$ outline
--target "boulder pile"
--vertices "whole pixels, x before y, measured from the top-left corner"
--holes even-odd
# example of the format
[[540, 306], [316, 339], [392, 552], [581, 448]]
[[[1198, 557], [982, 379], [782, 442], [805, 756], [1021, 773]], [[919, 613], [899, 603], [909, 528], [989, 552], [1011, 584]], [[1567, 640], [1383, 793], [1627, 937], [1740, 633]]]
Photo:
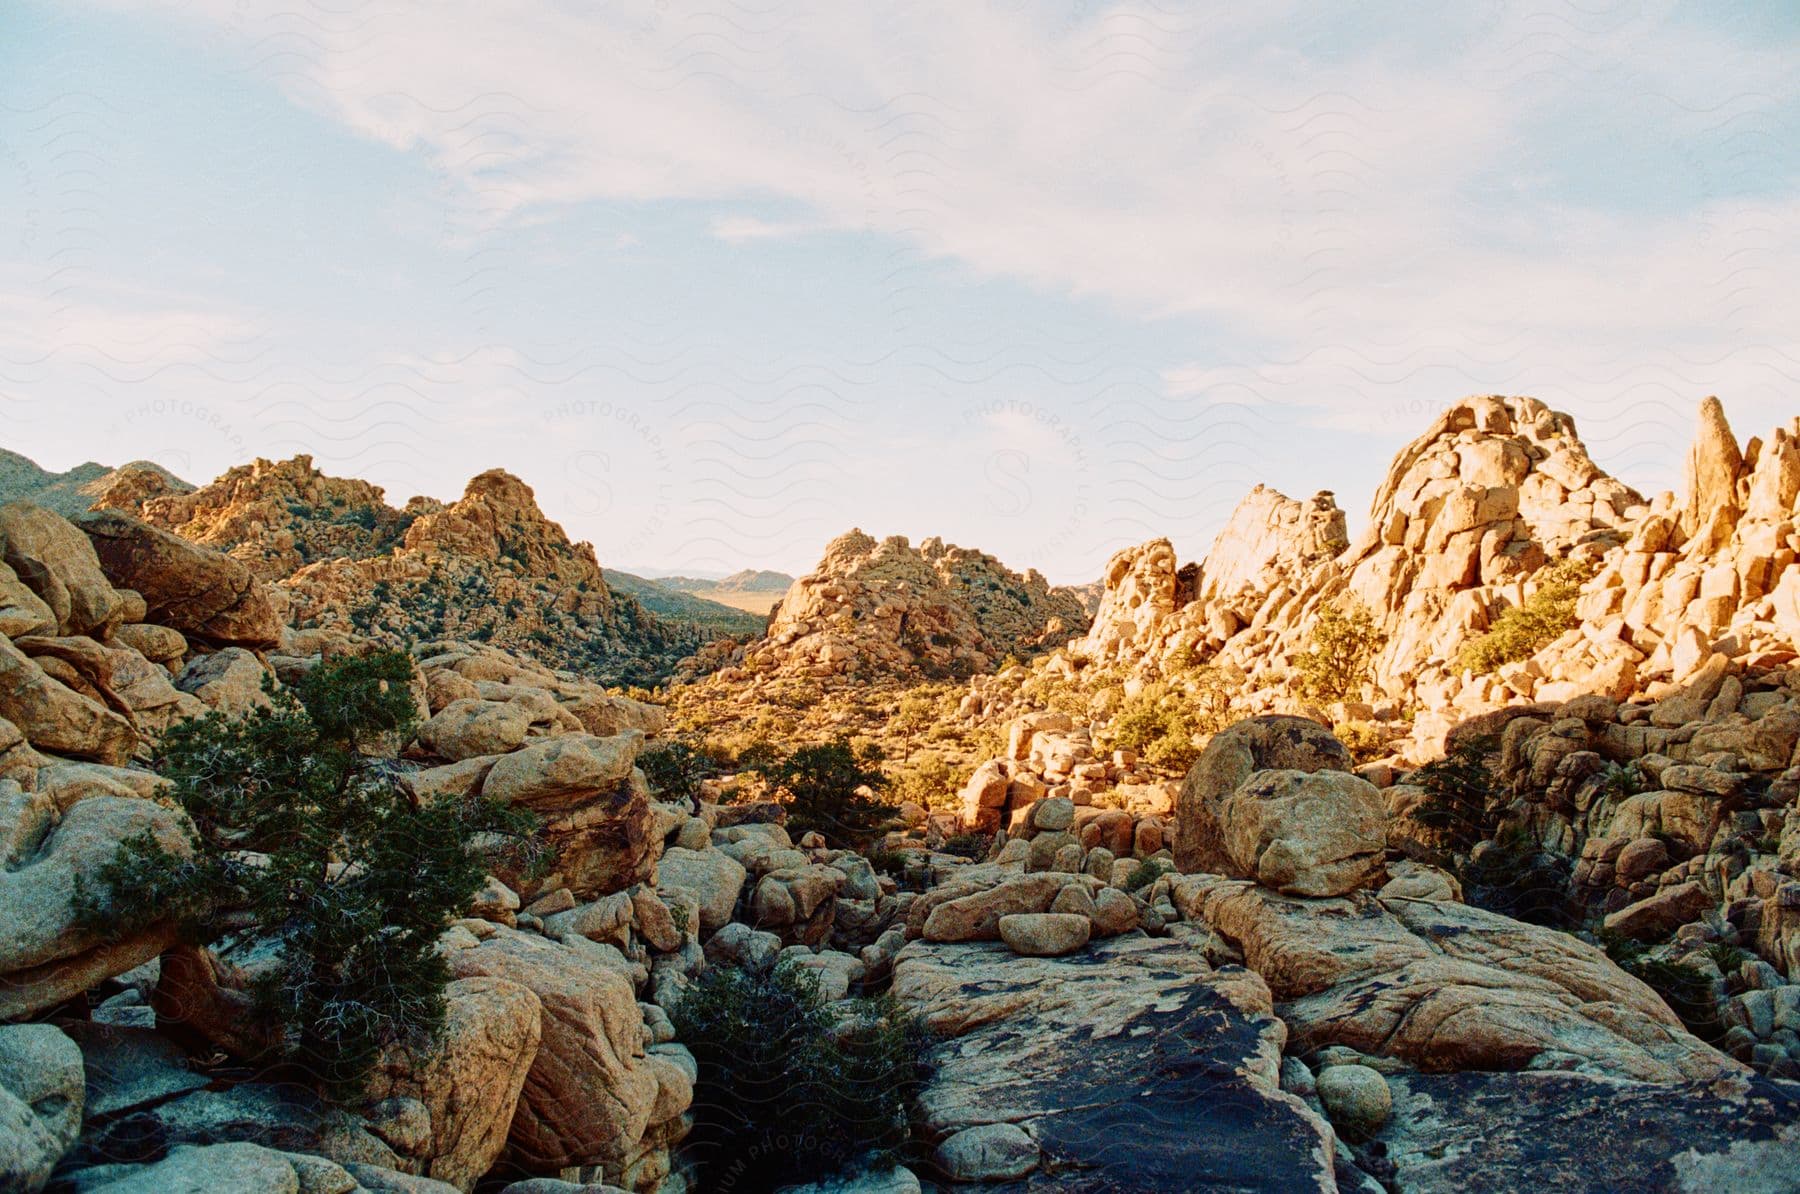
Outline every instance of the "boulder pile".
[[717, 671], [722, 682], [737, 683], [771, 675], [868, 679], [874, 677], [944, 678], [988, 671], [1008, 656], [1022, 657], [1060, 644], [1083, 631], [1088, 621], [1080, 596], [1071, 590], [1052, 587], [1036, 570], [1014, 573], [990, 555], [928, 538], [915, 548], [901, 535], [878, 541], [857, 529], [832, 540], [814, 571], [796, 580], [771, 615], [765, 637], [728, 650], [721, 644], [690, 663], [687, 674]]

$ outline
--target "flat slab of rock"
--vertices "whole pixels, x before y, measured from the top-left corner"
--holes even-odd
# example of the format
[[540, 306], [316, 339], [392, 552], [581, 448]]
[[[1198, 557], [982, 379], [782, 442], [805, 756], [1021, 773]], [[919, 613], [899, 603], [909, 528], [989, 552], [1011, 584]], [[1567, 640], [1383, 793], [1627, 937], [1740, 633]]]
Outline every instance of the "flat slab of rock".
[[1520, 1190], [1683, 1192], [1698, 1191], [1772, 1192], [1800, 1190], [1800, 1087], [1748, 1075], [1710, 1082], [1645, 1084], [1575, 1074], [1471, 1072], [1445, 1075], [1402, 1074], [1389, 1079], [1394, 1096], [1393, 1117], [1381, 1135], [1394, 1188], [1406, 1194], [1506, 1194]]
[[[935, 1073], [919, 1099], [922, 1133], [935, 1147], [981, 1125], [1016, 1124], [1042, 1153], [1019, 1187], [1035, 1190], [1170, 1190], [1299, 1191], [1336, 1189], [1327, 1127], [1299, 1099], [1278, 1089], [1278, 1074], [1285, 1029], [1273, 1015], [1266, 985], [1239, 967], [1213, 971], [1198, 951], [1183, 941], [1127, 936], [1097, 942], [1078, 955], [1062, 958], [1021, 958], [1000, 944], [912, 942], [897, 955], [895, 995], [945, 1037], [930, 1053]], [[970, 1152], [995, 1163], [996, 1174], [1025, 1172], [1027, 1157], [950, 1146], [953, 1158]]]
[[1743, 1067], [1693, 1037], [1650, 987], [1622, 971], [1601, 950], [1570, 935], [1455, 903], [1403, 898], [1380, 899], [1364, 892], [1333, 899], [1287, 898], [1245, 881], [1190, 874], [1175, 882], [1172, 900], [1187, 920], [1205, 924], [1242, 948], [1247, 964], [1267, 981], [1300, 1051], [1342, 1044], [1369, 1055], [1397, 1057], [1424, 1071], [1568, 1069], [1634, 1080], [1668, 1082], [1744, 1073]]
[[84, 1022], [67, 1025], [66, 1032], [82, 1050], [87, 1092], [85, 1115], [90, 1119], [104, 1118], [160, 1103], [206, 1087], [211, 1079], [192, 1068], [186, 1054], [174, 1042], [151, 1029]]

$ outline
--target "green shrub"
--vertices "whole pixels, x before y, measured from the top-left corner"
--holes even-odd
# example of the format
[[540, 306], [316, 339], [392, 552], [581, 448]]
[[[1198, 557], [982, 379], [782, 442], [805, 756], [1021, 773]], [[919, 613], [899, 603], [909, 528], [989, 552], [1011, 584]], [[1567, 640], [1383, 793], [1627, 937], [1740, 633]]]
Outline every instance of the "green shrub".
[[1216, 733], [1230, 724], [1230, 692], [1223, 674], [1211, 669], [1200, 669], [1190, 677], [1191, 688], [1161, 682], [1147, 685], [1135, 696], [1121, 700], [1108, 725], [1105, 737], [1113, 748], [1135, 751], [1143, 761], [1155, 767], [1185, 772], [1200, 756], [1199, 736]]
[[942, 845], [941, 852], [978, 861], [986, 858], [992, 847], [994, 838], [992, 834], [975, 831], [971, 831], [950, 836]]
[[1726, 1027], [1719, 1016], [1712, 978], [1698, 968], [1680, 962], [1643, 958], [1625, 968], [1653, 990], [1695, 1036], [1711, 1044], [1718, 1044], [1725, 1035]]
[[434, 943], [452, 920], [466, 913], [489, 868], [473, 840], [499, 840], [530, 855], [534, 817], [479, 798], [417, 802], [395, 765], [377, 753], [408, 737], [416, 719], [409, 660], [396, 652], [322, 664], [291, 690], [264, 683], [271, 705], [235, 719], [215, 713], [174, 726], [164, 737], [155, 763], [191, 820], [192, 859], [178, 859], [145, 835], [127, 840], [101, 870], [98, 885], [78, 888], [75, 909], [84, 923], [117, 938], [164, 919], [176, 920], [190, 939], [210, 944], [229, 930], [266, 941], [278, 961], [253, 987], [254, 1012], [283, 1057], [303, 1064], [334, 1097], [353, 1094], [372, 1062], [390, 1045], [424, 1045], [441, 1029], [448, 970]]
[[1411, 811], [1412, 820], [1432, 831], [1434, 845], [1461, 852], [1489, 835], [1488, 809], [1498, 793], [1485, 761], [1493, 746], [1492, 738], [1460, 743], [1445, 757], [1426, 764], [1413, 773], [1408, 782], [1425, 790], [1425, 798]]
[[1316, 615], [1305, 648], [1294, 663], [1301, 697], [1322, 704], [1360, 699], [1373, 676], [1373, 661], [1387, 642], [1385, 634], [1378, 629], [1368, 608], [1357, 601], [1323, 605]]
[[1572, 929], [1579, 922], [1570, 891], [1571, 864], [1567, 857], [1545, 849], [1517, 834], [1508, 834], [1497, 840], [1482, 843], [1471, 855], [1459, 874], [1468, 904], [1523, 921], [1556, 929]]
[[942, 810], [955, 805], [960, 775], [942, 756], [935, 753], [925, 753], [896, 770], [890, 781], [889, 795], [896, 805], [911, 801], [930, 809]]
[[637, 758], [652, 791], [662, 800], [692, 802], [698, 798], [700, 781], [720, 774], [724, 761], [708, 744], [677, 739], [648, 744]]
[[698, 976], [672, 1014], [679, 1039], [694, 1053], [699, 1069], [694, 1105], [697, 1123], [687, 1148], [708, 1167], [709, 1187], [758, 1190], [829, 1174], [866, 1152], [895, 1155], [907, 1140], [907, 1101], [920, 1085], [919, 1059], [929, 1039], [923, 1026], [889, 997], [834, 1006], [821, 1002], [814, 975], [797, 967], [777, 967], [764, 975], [732, 966], [713, 966]]
[[1162, 860], [1146, 859], [1140, 861], [1128, 875], [1124, 887], [1127, 892], [1136, 892], [1151, 885], [1163, 875], [1169, 872], [1174, 868]]
[[1744, 963], [1755, 960], [1756, 955], [1736, 945], [1720, 942], [1709, 946], [1707, 950], [1708, 955], [1724, 976], [1728, 978], [1737, 973]]
[[1538, 588], [1519, 605], [1504, 610], [1486, 633], [1464, 645], [1461, 654], [1461, 666], [1477, 674], [1489, 674], [1504, 664], [1524, 660], [1580, 623], [1575, 610], [1581, 587], [1594, 573], [1593, 563], [1567, 556], [1546, 566], [1533, 576]]
[[1378, 726], [1367, 722], [1343, 722], [1333, 727], [1333, 733], [1345, 746], [1355, 763], [1362, 764], [1378, 759], [1389, 753], [1387, 737]]
[[897, 824], [898, 808], [877, 796], [887, 785], [887, 778], [879, 769], [880, 751], [869, 745], [859, 747], [843, 736], [829, 744], [804, 746], [785, 756], [759, 757], [754, 767], [787, 807], [789, 830], [796, 835], [811, 831], [821, 832], [833, 845], [860, 847]]

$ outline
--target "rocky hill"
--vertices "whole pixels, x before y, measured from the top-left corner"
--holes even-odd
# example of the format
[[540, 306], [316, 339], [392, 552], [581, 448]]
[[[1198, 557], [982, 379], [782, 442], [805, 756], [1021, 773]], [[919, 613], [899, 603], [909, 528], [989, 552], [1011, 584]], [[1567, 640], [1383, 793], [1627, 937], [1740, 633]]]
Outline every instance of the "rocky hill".
[[767, 633], [727, 656], [711, 652], [705, 663], [755, 674], [801, 675], [821, 679], [900, 677], [934, 679], [969, 675], [990, 669], [1008, 656], [1027, 656], [1056, 645], [1079, 633], [1087, 622], [1079, 597], [1051, 586], [1035, 569], [1019, 575], [985, 553], [928, 539], [915, 548], [901, 535], [878, 541], [857, 529], [830, 542], [816, 570], [796, 580], [770, 617]]
[[234, 468], [201, 489], [111, 503], [190, 541], [219, 549], [274, 586], [288, 618], [298, 627], [336, 629], [397, 643], [454, 637], [486, 642], [611, 682], [652, 682], [721, 628], [652, 613], [633, 596], [611, 591], [589, 544], [571, 542], [559, 526], [545, 517], [528, 485], [501, 471], [475, 477], [457, 503], [415, 497], [403, 510], [388, 506], [381, 488], [363, 481], [325, 476], [305, 455], [284, 461], [260, 460]]
[[134, 504], [152, 496], [190, 491], [192, 486], [156, 464], [140, 460], [114, 469], [90, 461], [59, 474], [45, 469], [20, 454], [0, 448], [0, 503], [24, 500], [71, 518], [96, 506], [112, 506], [124, 503]]
[[[1648, 574], [1645, 546], [1665, 551], [1677, 540], [1669, 515], [1685, 505], [1671, 494], [1650, 502], [1594, 465], [1569, 418], [1532, 399], [1489, 396], [1456, 403], [1397, 455], [1371, 503], [1367, 526], [1354, 543], [1346, 537], [1344, 515], [1327, 492], [1302, 503], [1260, 486], [1244, 499], [1202, 563], [1181, 565], [1163, 538], [1120, 552], [1109, 562], [1101, 604], [1090, 631], [1048, 665], [1066, 677], [1129, 674], [1141, 682], [1171, 681], [1208, 666], [1242, 677], [1236, 706], [1251, 713], [1295, 709], [1296, 669], [1324, 610], [1356, 610], [1368, 615], [1377, 644], [1368, 676], [1376, 702], [1418, 714], [1422, 757], [1441, 747], [1443, 729], [1460, 716], [1535, 694], [1540, 680], [1565, 696], [1597, 687], [1625, 695], [1642, 678], [1674, 679], [1671, 652], [1683, 631], [1671, 605], [1626, 631], [1622, 613]], [[1507, 611], [1527, 605], [1560, 560], [1586, 577], [1581, 616], [1593, 629], [1554, 637], [1555, 667], [1518, 659], [1489, 675], [1465, 667], [1464, 650], [1491, 631]], [[1716, 604], [1704, 618], [1724, 630], [1741, 606]], [[1730, 485], [1749, 492], [1752, 466], [1739, 462]], [[1004, 708], [1003, 684], [977, 693], [972, 709], [994, 695]], [[1710, 534], [1729, 540], [1737, 523], [1717, 523]], [[1709, 400], [1706, 426], [1723, 421]]]

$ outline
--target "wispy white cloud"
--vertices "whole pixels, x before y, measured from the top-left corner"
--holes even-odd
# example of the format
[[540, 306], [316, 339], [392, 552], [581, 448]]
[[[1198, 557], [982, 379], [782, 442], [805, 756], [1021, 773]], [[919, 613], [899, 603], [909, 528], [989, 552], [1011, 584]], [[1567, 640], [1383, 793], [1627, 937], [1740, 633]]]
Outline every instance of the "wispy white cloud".
[[820, 230], [820, 225], [801, 221], [771, 221], [752, 216], [715, 217], [708, 228], [712, 236], [728, 243], [737, 243], [795, 239]]
[[[545, 0], [374, 0], [348, 8], [282, 0], [110, 0], [199, 29], [217, 53], [359, 136], [431, 163], [448, 210], [398, 213], [394, 222], [470, 255], [582, 205], [707, 204], [696, 244], [748, 259], [759, 246], [819, 233], [862, 233], [885, 250], [1083, 300], [1136, 322], [1193, 331], [1194, 351], [1141, 362], [1153, 399], [1108, 376], [1077, 402], [1096, 487], [1143, 474], [1146, 455], [1224, 439], [1194, 408], [1243, 407], [1224, 422], [1266, 442], [1286, 412], [1397, 443], [1415, 434], [1428, 406], [1473, 391], [1529, 392], [1575, 411], [1608, 464], [1651, 439], [1678, 444], [1694, 397], [1720, 391], [1752, 428], [1788, 412], [1800, 364], [1800, 241], [1788, 234], [1799, 216], [1800, 81], [1787, 48], [1668, 4], [1450, 7], [1423, 19], [1412, 6], [1105, 4], [938, 0], [887, 10], [813, 0], [683, 11], [657, 0], [574, 7]], [[567, 246], [550, 233], [507, 262], [515, 268], [596, 246], [635, 247], [612, 223], [591, 242]], [[669, 342], [684, 322], [593, 379], [677, 368]], [[734, 407], [761, 415], [793, 400], [781, 382], [759, 392], [732, 375]], [[970, 332], [969, 378], [1025, 355]], [[468, 286], [533, 288], [486, 255]], [[1176, 480], [1218, 473], [1198, 449], [1162, 469]], [[1134, 519], [1179, 506], [1187, 490], [1141, 496]], [[487, 393], [511, 394], [532, 384], [501, 368]], [[868, 360], [889, 360], [888, 328], [874, 330]], [[900, 280], [885, 311], [919, 300]], [[705, 276], [701, 253], [674, 265]]]

